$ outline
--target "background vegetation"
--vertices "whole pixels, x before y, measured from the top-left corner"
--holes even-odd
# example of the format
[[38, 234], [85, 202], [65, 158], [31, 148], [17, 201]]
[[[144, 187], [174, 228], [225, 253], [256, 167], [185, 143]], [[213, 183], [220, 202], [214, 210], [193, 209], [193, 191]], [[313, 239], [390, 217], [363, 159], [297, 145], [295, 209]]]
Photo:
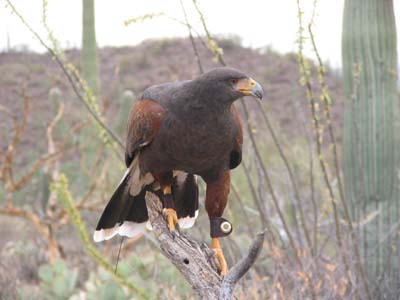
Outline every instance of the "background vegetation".
[[[180, 22], [188, 28], [188, 39], [150, 40], [134, 47], [96, 49], [91, 1], [84, 1], [83, 32], [83, 48], [62, 51], [47, 24], [47, 2], [43, 1], [43, 24], [48, 34], [47, 38], [36, 35], [50, 53], [40, 54], [10, 50], [0, 54], [0, 115], [0, 215], [0, 299], [195, 299], [195, 295], [176, 269], [161, 255], [151, 232], [137, 239], [124, 241], [118, 269], [114, 272], [119, 246], [118, 238], [95, 246], [90, 238], [99, 215], [123, 172], [121, 140], [124, 136], [125, 124], [130, 106], [145, 88], [156, 83], [192, 78], [213, 67], [227, 65], [243, 70], [263, 84], [267, 98], [262, 104], [247, 98], [237, 104], [245, 127], [244, 162], [233, 174], [232, 190], [226, 215], [235, 226], [234, 234], [222, 241], [230, 265], [240, 258], [257, 232], [266, 228], [267, 238], [262, 253], [255, 266], [242, 281], [236, 292], [237, 299], [399, 299], [398, 231], [398, 199], [384, 196], [377, 205], [351, 198], [343, 188], [351, 186], [348, 177], [342, 177], [342, 147], [349, 153], [374, 153], [375, 137], [379, 136], [378, 144], [386, 149], [396, 138], [398, 106], [397, 88], [392, 86], [398, 73], [392, 69], [397, 57], [390, 57], [390, 69], [385, 60], [371, 66], [371, 72], [381, 72], [371, 78], [363, 78], [365, 62], [356, 63], [347, 56], [349, 65], [345, 68], [347, 129], [371, 124], [369, 115], [356, 116], [351, 99], [351, 86], [363, 87], [374, 82], [377, 92], [375, 103], [391, 103], [380, 109], [393, 113], [391, 128], [380, 128], [387, 119], [374, 123], [376, 127], [367, 141], [353, 137], [342, 140], [345, 94], [341, 72], [321, 63], [313, 35], [313, 19], [305, 20], [299, 0], [297, 53], [279, 54], [269, 47], [258, 49], [244, 48], [237, 36], [213, 37], [198, 1], [184, 1], [181, 6], [193, 4], [198, 13], [199, 28], [195, 28], [187, 17]], [[376, 183], [377, 189], [398, 188], [397, 146], [390, 155], [382, 154], [386, 167], [370, 176], [384, 180]], [[199, 221], [187, 234], [198, 240], [208, 242], [208, 220], [201, 206]], [[393, 44], [373, 39], [371, 49], [382, 47], [382, 53], [389, 53]], [[361, 1], [349, 0], [346, 9], [347, 18], [357, 21], [348, 6], [363, 7]], [[126, 21], [128, 26], [162, 16], [148, 15]], [[386, 77], [392, 91], [386, 95], [379, 94], [381, 84], [386, 84], [381, 75]], [[303, 47], [311, 47], [316, 51], [313, 60], [303, 56]], [[24, 23], [24, 19], [9, 1], [8, 8]], [[383, 205], [397, 215], [385, 215], [379, 205]], [[392, 24], [387, 42], [397, 35]], [[375, 24], [388, 28], [379, 15]], [[359, 49], [360, 45], [350, 44], [343, 50]], [[385, 9], [391, 10], [393, 3], [385, 0]], [[374, 239], [369, 240], [370, 224], [374, 230]], [[344, 23], [343, 33], [355, 26]], [[352, 163], [357, 166], [357, 162], [347, 157], [346, 166]], [[391, 131], [385, 136], [376, 134], [386, 130]], [[364, 167], [359, 172], [367, 175], [369, 170]], [[372, 183], [360, 189], [364, 194]], [[371, 255], [381, 248], [381, 255]], [[380, 2], [369, 0], [371, 6]]]

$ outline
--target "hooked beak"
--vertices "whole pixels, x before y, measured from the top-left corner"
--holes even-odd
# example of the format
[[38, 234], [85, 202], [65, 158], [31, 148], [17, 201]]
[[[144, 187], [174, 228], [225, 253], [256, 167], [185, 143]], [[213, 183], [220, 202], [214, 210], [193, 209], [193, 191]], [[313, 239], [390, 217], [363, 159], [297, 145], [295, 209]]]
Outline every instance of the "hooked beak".
[[262, 100], [263, 94], [263, 90], [261, 85], [257, 82], [253, 80], [255, 84], [251, 89], [251, 95], [261, 100]]
[[247, 79], [242, 79], [237, 83], [236, 90], [245, 95], [250, 95], [255, 97], [261, 100], [263, 96], [263, 90], [260, 84], [253, 79], [251, 78], [245, 78]]

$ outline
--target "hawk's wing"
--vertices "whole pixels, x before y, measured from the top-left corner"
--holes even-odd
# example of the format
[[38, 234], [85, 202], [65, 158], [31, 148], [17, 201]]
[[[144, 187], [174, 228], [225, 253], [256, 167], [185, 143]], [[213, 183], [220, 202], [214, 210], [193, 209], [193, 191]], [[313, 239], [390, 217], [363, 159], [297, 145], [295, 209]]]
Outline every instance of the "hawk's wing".
[[165, 111], [165, 110], [161, 105], [154, 101], [149, 99], [141, 99], [133, 105], [128, 119], [125, 158], [126, 167], [129, 167], [139, 149], [151, 143], [161, 124]]
[[236, 126], [236, 131], [235, 138], [233, 142], [233, 148], [230, 153], [229, 166], [230, 170], [235, 168], [241, 163], [242, 159], [242, 154], [243, 134], [242, 125], [240, 117], [235, 106], [233, 104], [231, 110], [234, 120], [234, 122]]

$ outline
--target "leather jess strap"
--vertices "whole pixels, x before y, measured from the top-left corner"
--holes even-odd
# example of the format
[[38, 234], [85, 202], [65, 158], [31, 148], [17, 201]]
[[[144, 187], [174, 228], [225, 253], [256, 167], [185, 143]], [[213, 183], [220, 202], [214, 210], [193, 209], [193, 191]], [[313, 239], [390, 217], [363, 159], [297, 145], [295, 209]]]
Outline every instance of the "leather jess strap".
[[220, 217], [216, 217], [218, 218], [214, 218], [210, 219], [210, 234], [212, 238], [224, 237], [229, 235], [232, 231], [233, 229], [232, 225], [229, 221], [224, 218]]

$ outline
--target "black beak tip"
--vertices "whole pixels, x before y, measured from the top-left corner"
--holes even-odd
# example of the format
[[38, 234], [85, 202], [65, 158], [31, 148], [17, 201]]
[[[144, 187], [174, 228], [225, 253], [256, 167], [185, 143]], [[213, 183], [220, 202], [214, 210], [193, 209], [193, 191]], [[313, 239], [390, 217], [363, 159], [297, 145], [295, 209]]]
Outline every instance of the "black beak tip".
[[255, 97], [261, 100], [262, 100], [264, 92], [263, 93], [263, 89], [262, 87], [259, 83], [255, 83], [257, 84], [252, 88], [252, 92], [251, 94]]
[[263, 97], [263, 94], [260, 92], [258, 91], [257, 90], [254, 94], [256, 98], [260, 99], [261, 101]]

